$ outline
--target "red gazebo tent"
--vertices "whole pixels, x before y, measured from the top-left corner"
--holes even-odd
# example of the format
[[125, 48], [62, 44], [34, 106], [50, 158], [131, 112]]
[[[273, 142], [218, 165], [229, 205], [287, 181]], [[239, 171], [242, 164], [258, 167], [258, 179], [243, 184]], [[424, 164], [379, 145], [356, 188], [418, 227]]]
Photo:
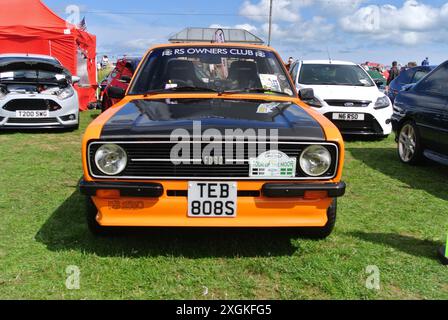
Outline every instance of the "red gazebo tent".
[[80, 83], [76, 86], [79, 96], [81, 110], [86, 110], [89, 102], [96, 101], [95, 97], [97, 85], [96, 66], [96, 37], [59, 17], [39, 0], [0, 0], [0, 41], [0, 53], [22, 53], [50, 55], [56, 58], [73, 74], [81, 77]]

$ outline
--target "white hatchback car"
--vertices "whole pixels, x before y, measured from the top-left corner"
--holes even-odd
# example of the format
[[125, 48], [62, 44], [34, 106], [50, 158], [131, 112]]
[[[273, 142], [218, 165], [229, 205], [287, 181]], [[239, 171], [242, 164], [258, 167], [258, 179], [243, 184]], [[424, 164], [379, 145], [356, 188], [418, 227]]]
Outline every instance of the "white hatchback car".
[[351, 62], [324, 60], [308, 61], [299, 61], [292, 65], [290, 71], [300, 95], [300, 89], [314, 89], [314, 95], [312, 99], [303, 99], [308, 104], [331, 120], [340, 130], [343, 135], [347, 136], [354, 135], [385, 137], [392, 133], [391, 118], [393, 111], [393, 107], [389, 98], [379, 90], [377, 85], [362, 67]]
[[52, 57], [41, 55], [9, 54], [0, 56], [0, 130], [7, 129], [35, 129], [54, 128], [75, 129], [79, 127], [79, 105], [78, 96], [72, 84], [78, 81], [79, 77], [72, 77], [68, 70], [64, 68], [58, 60]]

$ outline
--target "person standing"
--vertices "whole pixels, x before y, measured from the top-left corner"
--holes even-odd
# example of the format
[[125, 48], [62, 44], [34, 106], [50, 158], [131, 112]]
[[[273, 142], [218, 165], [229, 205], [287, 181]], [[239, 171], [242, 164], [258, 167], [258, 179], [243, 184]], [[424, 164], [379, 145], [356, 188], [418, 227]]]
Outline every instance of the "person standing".
[[387, 86], [389, 86], [392, 81], [399, 76], [400, 71], [399, 73], [398, 63], [399, 62], [395, 61], [392, 63], [392, 67], [389, 72], [389, 76], [387, 80]]
[[425, 60], [422, 61], [422, 66], [429, 66], [430, 65], [429, 60], [428, 56], [427, 58], [426, 56]]
[[285, 65], [287, 70], [289, 71], [291, 67], [294, 62], [294, 58], [293, 57], [289, 57], [287, 64]]
[[109, 65], [109, 59], [107, 55], [104, 55], [101, 62], [101, 65], [103, 69], [108, 67]]

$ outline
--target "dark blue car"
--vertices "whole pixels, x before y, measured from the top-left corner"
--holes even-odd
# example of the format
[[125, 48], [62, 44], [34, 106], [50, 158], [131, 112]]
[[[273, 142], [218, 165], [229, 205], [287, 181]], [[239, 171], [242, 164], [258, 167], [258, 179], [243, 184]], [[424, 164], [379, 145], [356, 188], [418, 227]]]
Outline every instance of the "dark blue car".
[[391, 101], [394, 102], [396, 97], [400, 91], [406, 88], [406, 86], [417, 83], [419, 81], [423, 78], [429, 73], [437, 67], [435, 66], [418, 66], [420, 67], [415, 67], [401, 72], [399, 76], [390, 83], [389, 88], [388, 95]]
[[437, 162], [448, 165], [448, 60], [432, 72], [415, 85], [399, 93], [395, 100], [394, 113], [392, 119], [393, 128], [397, 135], [398, 149], [398, 153], [402, 162], [410, 164], [417, 164], [425, 158], [428, 158]]

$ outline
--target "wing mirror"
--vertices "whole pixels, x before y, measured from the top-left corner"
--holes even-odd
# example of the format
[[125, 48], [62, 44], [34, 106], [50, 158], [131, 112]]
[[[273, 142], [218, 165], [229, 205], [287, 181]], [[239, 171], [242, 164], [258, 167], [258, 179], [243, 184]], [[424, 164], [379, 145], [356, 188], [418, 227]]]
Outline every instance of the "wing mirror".
[[123, 89], [118, 87], [110, 87], [107, 91], [108, 94], [110, 98], [115, 99], [120, 99], [120, 100], [124, 98], [125, 96], [126, 90]]
[[72, 77], [71, 79], [73, 84], [78, 83], [80, 82], [81, 78], [78, 76], [72, 76]]
[[131, 82], [132, 78], [129, 76], [122, 76], [119, 81], [123, 83], [128, 84]]
[[311, 88], [307, 88], [299, 90], [299, 98], [303, 101], [307, 101], [314, 100], [315, 98], [314, 90]]
[[374, 82], [378, 87], [383, 87], [384, 85], [384, 81], [380, 79], [375, 79]]
[[322, 106], [322, 104], [320, 100], [315, 96], [314, 91], [312, 88], [307, 88], [299, 90], [299, 98], [304, 102], [310, 106], [313, 107], [317, 108], [321, 108]]

